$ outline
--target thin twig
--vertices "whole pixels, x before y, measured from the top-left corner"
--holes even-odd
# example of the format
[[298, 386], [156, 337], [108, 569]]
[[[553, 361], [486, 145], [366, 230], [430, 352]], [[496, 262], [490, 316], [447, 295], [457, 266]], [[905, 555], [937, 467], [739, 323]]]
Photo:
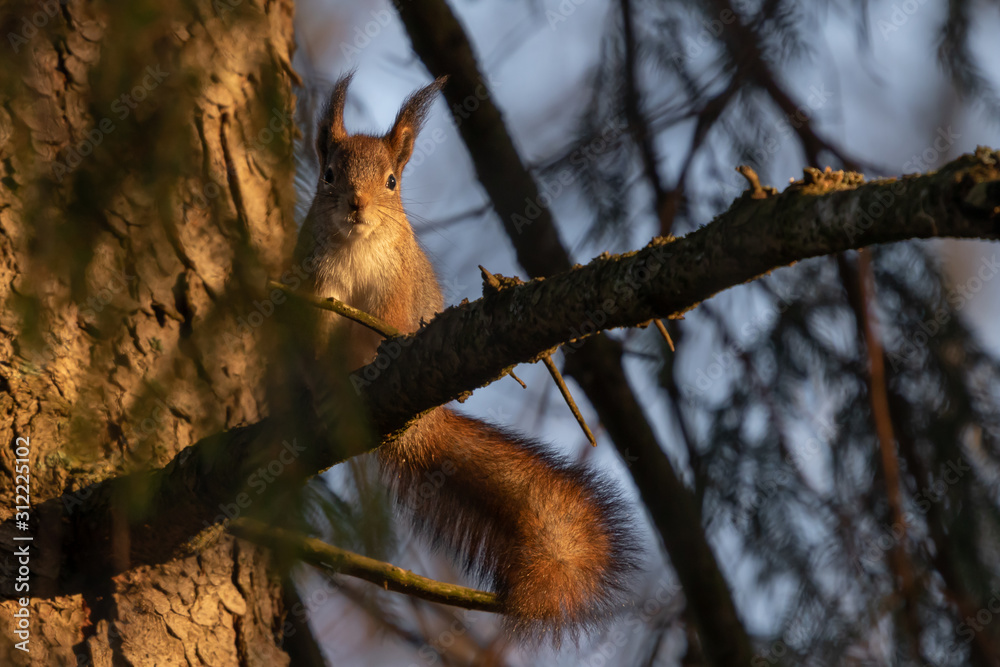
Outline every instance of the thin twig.
[[586, 423], [562, 376], [562, 375], [549, 354], [542, 358], [543, 362], [548, 370], [559, 389], [563, 397], [592, 446], [596, 446], [596, 439], [589, 427]]
[[920, 623], [917, 612], [919, 602], [913, 573], [906, 555], [907, 522], [904, 513], [900, 477], [899, 463], [886, 383], [883, 347], [878, 333], [875, 312], [875, 285], [869, 249], [861, 249], [859, 253], [859, 277], [857, 286], [860, 296], [858, 314], [861, 320], [869, 363], [868, 391], [876, 433], [879, 443], [887, 497], [894, 523], [899, 527], [899, 537], [894, 541], [890, 554], [890, 560], [906, 603], [908, 621], [910, 628], [913, 655], [919, 656]]
[[372, 330], [386, 338], [400, 337], [401, 332], [387, 323], [372, 315], [343, 303], [333, 298], [324, 298], [294, 290], [290, 287], [276, 281], [270, 280], [267, 284], [268, 288], [281, 290], [287, 294], [310, 304], [318, 308], [336, 313], [354, 321]]
[[638, 45], [634, 30], [631, 0], [620, 0], [623, 25], [625, 83], [624, 100], [624, 108], [626, 119], [634, 140], [639, 150], [644, 170], [654, 194], [656, 212], [660, 227], [660, 235], [668, 235], [671, 229], [676, 208], [672, 205], [658, 171], [658, 159], [654, 145], [654, 137], [641, 110], [641, 96], [638, 66]]
[[874, 309], [874, 282], [869, 251], [861, 250], [859, 254], [859, 278], [858, 285], [862, 298], [860, 312], [869, 360], [870, 380], [870, 398], [877, 436], [879, 440], [889, 503], [894, 518], [905, 532], [905, 522], [901, 496], [899, 464], [895, 446], [895, 437], [888, 404], [882, 345], [876, 329]]
[[759, 178], [755, 171], [748, 165], [741, 165], [735, 168], [748, 182], [751, 187], [752, 192], [751, 197], [754, 199], [765, 199], [769, 196], [778, 194], [777, 190], [772, 187], [766, 187], [761, 185]]
[[388, 590], [409, 595], [433, 602], [475, 610], [503, 613], [496, 596], [492, 593], [436, 581], [413, 573], [393, 565], [335, 547], [315, 538], [309, 538], [295, 532], [267, 525], [259, 521], [242, 518], [230, 522], [228, 531], [238, 537], [278, 550], [290, 551], [301, 560], [315, 566], [330, 569], [342, 574], [366, 580]]
[[[492, 211], [492, 203], [488, 202], [446, 217], [428, 221], [418, 226], [418, 231], [422, 232], [427, 231], [438, 231], [459, 223], [475, 218], [484, 216]], [[411, 219], [414, 216], [410, 214]]]
[[523, 389], [527, 389], [527, 387], [525, 383], [512, 371], [514, 370], [510, 370], [507, 374], [513, 379], [521, 385]]
[[671, 337], [662, 320], [658, 319], [654, 319], [654, 323], [656, 327], [665, 340], [668, 345], [671, 352], [675, 352], [675, 347]]
[[[738, 78], [751, 81], [766, 92], [771, 99], [791, 123], [802, 144], [808, 163], [814, 165], [819, 165], [819, 152], [824, 149], [839, 159], [847, 169], [857, 171], [860, 167], [859, 161], [845, 154], [843, 150], [817, 134], [808, 116], [780, 83], [762, 54], [761, 40], [753, 25], [745, 25], [738, 19], [724, 25], [723, 41], [732, 58]], [[736, 17], [740, 16], [730, 0], [715, 0], [706, 7], [720, 14], [724, 12]]]

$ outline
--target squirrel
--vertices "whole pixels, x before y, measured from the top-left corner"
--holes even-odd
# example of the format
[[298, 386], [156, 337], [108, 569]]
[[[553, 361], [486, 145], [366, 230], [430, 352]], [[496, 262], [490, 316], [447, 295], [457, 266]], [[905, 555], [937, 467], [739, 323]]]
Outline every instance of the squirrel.
[[[577, 633], [604, 625], [625, 602], [630, 576], [637, 566], [632, 518], [613, 485], [581, 465], [554, 455], [539, 444], [503, 428], [439, 407], [424, 415], [399, 436], [380, 445], [377, 457], [398, 505], [421, 532], [456, 558], [468, 573], [493, 589], [505, 614], [503, 627], [513, 636], [528, 639]], [[332, 297], [384, 320], [404, 334], [415, 332], [444, 308], [441, 292], [432, 264], [418, 243], [402, 206], [400, 180], [428, 110], [446, 80], [445, 76], [407, 97], [386, 135], [347, 134], [342, 116], [352, 73], [338, 80], [319, 122], [316, 137], [320, 177], [312, 204], [300, 231], [295, 256], [299, 262], [311, 257], [316, 268], [306, 286], [322, 298]], [[373, 361], [382, 338], [373, 331], [333, 313], [316, 310], [318, 355], [336, 327], [343, 327], [349, 371]], [[427, 479], [436, 479], [433, 493], [428, 493]]]

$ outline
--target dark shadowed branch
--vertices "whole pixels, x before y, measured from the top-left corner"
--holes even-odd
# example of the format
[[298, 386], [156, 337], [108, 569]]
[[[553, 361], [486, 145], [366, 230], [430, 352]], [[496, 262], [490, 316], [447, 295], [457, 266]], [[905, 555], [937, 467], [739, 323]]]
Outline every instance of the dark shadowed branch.
[[[583, 342], [567, 360], [565, 370], [574, 377], [590, 400], [623, 460], [638, 458], [643, 462], [629, 470], [684, 587], [689, 593], [690, 608], [712, 664], [748, 664], [752, 647], [703, 530], [699, 509], [674, 470], [630, 386], [621, 362], [622, 346], [603, 335]], [[538, 187], [520, 158], [476, 62], [468, 36], [444, 0], [429, 0], [418, 3], [402, 3], [396, 6], [417, 53], [434, 76], [448, 74], [451, 78], [444, 91], [481, 183], [490, 196], [520, 263], [531, 277], [544, 277], [566, 271], [572, 264], [547, 207], [539, 205]], [[529, 220], [526, 216], [530, 205], [538, 214]], [[585, 314], [574, 322], [581, 327], [588, 319]]]
[[[973, 156], [964, 156], [934, 174], [864, 184], [858, 175], [809, 171], [806, 180], [794, 183], [783, 193], [759, 200], [745, 194], [724, 214], [700, 230], [676, 240], [656, 239], [639, 251], [617, 256], [605, 255], [569, 272], [501, 289], [482, 299], [446, 310], [418, 332], [382, 346], [399, 345], [388, 365], [378, 360], [358, 372], [369, 379], [357, 385], [378, 431], [389, 438], [426, 410], [459, 397], [501, 376], [515, 364], [535, 360], [562, 342], [570, 365], [580, 360], [574, 349], [581, 331], [634, 326], [656, 317], [675, 317], [722, 290], [805, 258], [881, 243], [940, 236], [1000, 239], [1000, 153], [982, 148]], [[288, 430], [266, 420], [207, 438], [184, 450], [165, 468], [95, 485], [66, 518], [74, 535], [111, 535], [108, 506], [141, 485], [151, 495], [149, 515], [133, 527], [129, 541], [130, 565], [164, 562], [198, 547], [193, 537], [222, 521], [217, 508], [243, 492], [247, 476], [259, 462], [296, 443], [277, 443]], [[321, 471], [346, 457], [330, 438], [316, 437], [295, 462], [301, 478]], [[665, 474], [676, 478], [665, 457], [644, 458], [644, 452], [634, 453], [640, 459], [630, 470], [641, 488], [663, 483]], [[650, 507], [660, 518], [660, 526], [682, 528], [688, 516], [699, 516], [692, 496], [686, 492], [677, 498], [688, 506]], [[706, 588], [727, 586], [718, 569], [692, 560], [684, 572]], [[608, 418], [606, 403], [594, 404], [609, 430], [649, 428], [641, 413]], [[82, 557], [66, 564], [57, 593], [72, 589], [73, 578], [87, 571], [87, 563], [111, 561]], [[694, 533], [670, 534], [670, 546], [695, 551], [704, 534], [697, 525]], [[589, 363], [579, 371], [586, 388], [589, 377], [608, 377], [621, 370], [618, 359], [613, 367], [596, 368]], [[603, 386], [608, 393], [628, 391], [623, 383]], [[649, 499], [662, 504], [663, 494]], [[319, 433], [337, 432], [331, 425]], [[49, 501], [62, 506], [66, 498]], [[614, 432], [612, 438], [633, 434]]]
[[[806, 169], [805, 180], [793, 182], [783, 193], [756, 200], [747, 192], [712, 223], [678, 240], [655, 238], [643, 249], [620, 255], [605, 254], [574, 270], [504, 289], [483, 299], [447, 309], [411, 338], [393, 363], [375, 373], [373, 364], [367, 367], [374, 379], [363, 386], [362, 393], [371, 405], [385, 405], [395, 395], [390, 411], [379, 411], [377, 422], [383, 433], [403, 427], [410, 418], [500, 377], [511, 364], [532, 361], [548, 349], [571, 340], [579, 341], [581, 332], [635, 326], [658, 317], [676, 318], [718, 292], [804, 259], [871, 245], [911, 239], [941, 237], [995, 239], [1000, 235], [1000, 153], [982, 147], [975, 155], [962, 156], [936, 173], [864, 183], [861, 174]], [[564, 348], [572, 356], [576, 343], [571, 343]]]

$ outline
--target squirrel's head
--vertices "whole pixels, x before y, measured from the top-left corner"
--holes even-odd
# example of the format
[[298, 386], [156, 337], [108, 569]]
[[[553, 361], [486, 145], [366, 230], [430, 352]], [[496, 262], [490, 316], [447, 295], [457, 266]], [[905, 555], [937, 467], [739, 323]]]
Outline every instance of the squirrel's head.
[[349, 135], [344, 127], [343, 115], [347, 90], [353, 76], [353, 71], [339, 80], [323, 113], [317, 131], [317, 148], [320, 172], [316, 200], [324, 210], [320, 213], [338, 228], [329, 231], [347, 238], [361, 238], [383, 224], [407, 224], [400, 196], [400, 183], [403, 170], [411, 156], [416, 138], [434, 97], [446, 81], [445, 76], [409, 96], [402, 105], [391, 129], [384, 136]]

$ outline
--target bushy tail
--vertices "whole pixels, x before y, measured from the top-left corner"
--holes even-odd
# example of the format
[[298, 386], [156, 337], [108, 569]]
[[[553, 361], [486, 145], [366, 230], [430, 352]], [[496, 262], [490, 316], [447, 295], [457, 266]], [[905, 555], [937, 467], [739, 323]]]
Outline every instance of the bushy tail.
[[523, 638], [537, 638], [552, 632], [557, 641], [565, 628], [573, 632], [603, 623], [624, 600], [628, 575], [636, 568], [633, 526], [613, 486], [583, 467], [546, 452], [536, 443], [491, 425], [439, 407], [400, 437], [380, 448], [380, 457], [401, 506], [411, 514], [418, 529], [461, 559], [467, 570], [492, 585], [507, 613], [506, 627]]

